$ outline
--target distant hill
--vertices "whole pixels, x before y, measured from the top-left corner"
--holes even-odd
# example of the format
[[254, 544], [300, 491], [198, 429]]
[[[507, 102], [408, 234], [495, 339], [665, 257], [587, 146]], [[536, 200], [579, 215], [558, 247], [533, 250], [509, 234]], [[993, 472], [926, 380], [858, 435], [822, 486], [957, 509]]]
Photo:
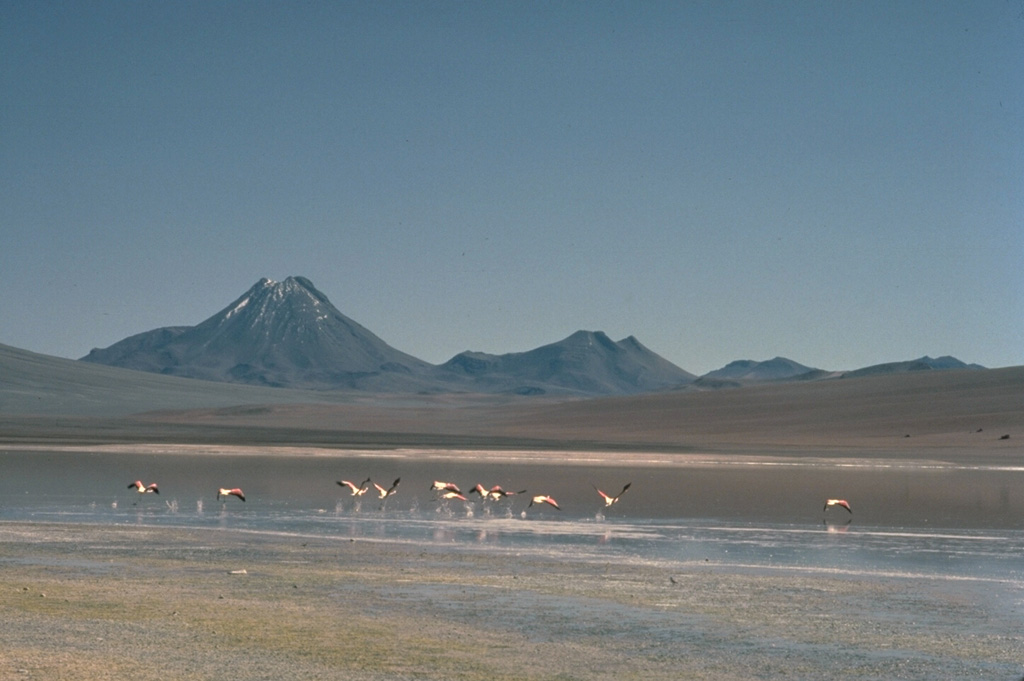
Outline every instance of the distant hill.
[[783, 357], [776, 357], [767, 361], [739, 360], [730, 363], [724, 367], [710, 372], [700, 378], [711, 381], [766, 381], [790, 379], [817, 370]]
[[842, 377], [852, 377], [920, 371], [963, 369], [981, 370], [986, 368], [977, 364], [968, 364], [950, 356], [935, 358], [925, 356], [915, 360], [887, 363], [870, 366], [855, 370], [842, 373]]
[[351, 400], [351, 394], [321, 391], [300, 391], [196, 380], [123, 369], [44, 355], [0, 344], [0, 416], [52, 417], [57, 415], [79, 417], [114, 417], [148, 411], [230, 407], [247, 404], [288, 404], [318, 402], [337, 403]]
[[399, 351], [337, 310], [307, 278], [291, 276], [280, 283], [264, 278], [221, 311], [194, 327], [164, 327], [132, 336], [105, 349], [94, 349], [81, 361], [172, 376], [272, 387], [325, 390], [353, 390], [387, 393], [473, 392], [524, 394], [619, 395], [664, 389], [692, 381], [695, 377], [646, 348], [632, 336], [616, 343], [600, 332], [579, 331], [562, 341], [526, 352], [503, 355], [465, 352], [438, 367]]
[[714, 451], [717, 447], [743, 454], [775, 454], [787, 457], [798, 450], [817, 456], [843, 442], [835, 452], [844, 457], [855, 451], [880, 457], [896, 457], [915, 449], [931, 460], [954, 458], [981, 463], [999, 460], [1018, 466], [1022, 454], [1017, 435], [1024, 429], [1024, 410], [1019, 408], [1024, 390], [1024, 366], [984, 370], [918, 371], [815, 381], [770, 381], [733, 390], [684, 390], [519, 407], [514, 424], [523, 424], [518, 430], [504, 429], [503, 434], [521, 433], [540, 438], [573, 438], [624, 445], [640, 442], [690, 444], [689, 453]]
[[762, 362], [751, 360], [737, 360], [720, 369], [704, 374], [688, 385], [682, 385], [679, 389], [708, 390], [745, 387], [763, 383], [799, 381], [808, 382], [844, 378], [923, 371], [968, 369], [973, 370], [984, 370], [983, 366], [976, 364], [968, 364], [948, 355], [935, 359], [925, 356], [920, 359], [875, 365], [850, 371], [831, 371], [808, 367], [787, 358], [779, 357]]
[[632, 336], [617, 342], [601, 332], [579, 331], [561, 341], [526, 352], [495, 355], [477, 352], [463, 352], [441, 366], [442, 370], [472, 378], [479, 386], [524, 394], [554, 392], [574, 392], [584, 394], [635, 394], [661, 390], [692, 382], [696, 376], [681, 369], [648, 349]]

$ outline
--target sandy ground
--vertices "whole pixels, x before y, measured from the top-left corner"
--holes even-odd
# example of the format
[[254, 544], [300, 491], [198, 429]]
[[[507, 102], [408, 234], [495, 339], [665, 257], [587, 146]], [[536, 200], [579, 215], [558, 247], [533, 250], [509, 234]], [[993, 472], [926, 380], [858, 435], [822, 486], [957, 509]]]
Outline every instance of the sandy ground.
[[361, 395], [250, 389], [234, 394], [245, 387], [187, 381], [168, 394], [147, 383], [164, 377], [124, 371], [135, 383], [110, 380], [77, 388], [61, 370], [19, 383], [6, 374], [0, 384], [0, 442], [21, 445], [175, 443], [179, 444], [320, 447], [340, 449], [389, 448], [647, 452], [752, 456], [815, 456], [909, 458], [1015, 465], [1024, 460], [1024, 366], [984, 371], [927, 372], [822, 381], [769, 384], [729, 390], [668, 392], [628, 397], [580, 400], [469, 395]]
[[925, 581], [885, 581], [781, 572], [757, 573], [700, 564], [679, 567], [639, 562], [626, 565], [366, 540], [288, 537], [219, 530], [0, 523], [0, 679], [461, 679], [946, 679], [1019, 679], [1024, 652], [1024, 637], [984, 596], [984, 586], [966, 584], [955, 589]]

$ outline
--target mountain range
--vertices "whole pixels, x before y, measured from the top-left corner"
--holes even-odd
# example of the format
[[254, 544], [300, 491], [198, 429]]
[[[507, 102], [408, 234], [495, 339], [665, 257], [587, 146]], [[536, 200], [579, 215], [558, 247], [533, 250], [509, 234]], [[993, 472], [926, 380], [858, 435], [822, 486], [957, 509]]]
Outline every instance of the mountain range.
[[950, 357], [920, 359], [875, 366], [844, 373], [814, 369], [780, 356], [763, 362], [742, 359], [698, 378], [645, 347], [633, 336], [615, 342], [601, 331], [578, 331], [563, 340], [525, 352], [498, 355], [466, 351], [437, 366], [393, 348], [369, 330], [342, 314], [307, 278], [295, 276], [278, 283], [264, 277], [228, 306], [196, 326], [163, 327], [131, 336], [108, 347], [91, 351], [81, 361], [178, 377], [281, 388], [368, 391], [382, 393], [486, 393], [536, 395], [628, 395], [670, 390], [713, 389], [776, 381], [811, 380], [877, 373], [977, 367]]
[[635, 394], [670, 388], [697, 378], [654, 353], [631, 337], [615, 343], [602, 332], [580, 331], [559, 342], [527, 352], [498, 355], [465, 351], [438, 367], [396, 349], [342, 313], [305, 277], [290, 277], [279, 283], [264, 277], [239, 298], [200, 324], [190, 327], [164, 327], [134, 335], [103, 349], [93, 349], [82, 361], [179, 377], [274, 387], [329, 390], [358, 390], [378, 392], [475, 392], [529, 394]]

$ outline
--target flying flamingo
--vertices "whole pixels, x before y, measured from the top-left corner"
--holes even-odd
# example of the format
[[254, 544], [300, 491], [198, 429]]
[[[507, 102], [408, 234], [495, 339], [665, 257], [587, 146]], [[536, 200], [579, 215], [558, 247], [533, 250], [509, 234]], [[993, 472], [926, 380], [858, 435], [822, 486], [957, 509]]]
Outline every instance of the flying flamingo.
[[220, 488], [217, 495], [217, 500], [221, 500], [222, 496], [226, 499], [229, 496], [234, 496], [238, 498], [243, 502], [246, 500], [243, 491], [239, 488], [228, 489], [226, 488]]
[[461, 494], [461, 489], [455, 483], [440, 481], [434, 481], [431, 486], [431, 491], [446, 492], [453, 492], [457, 494]]
[[561, 510], [556, 501], [552, 497], [545, 495], [539, 495], [532, 498], [528, 508], [535, 504], [547, 503], [556, 509]]
[[517, 492], [507, 491], [503, 489], [500, 485], [496, 485], [489, 489], [485, 489], [479, 482], [469, 493], [477, 493], [481, 498], [485, 500], [489, 498], [496, 501], [508, 496], [525, 493], [527, 490], [521, 490]]
[[846, 500], [840, 499], [828, 499], [826, 502], [823, 510], [827, 510], [831, 506], [840, 506], [846, 509], [850, 513], [852, 514], [852, 510], [850, 504]]
[[366, 493], [368, 488], [367, 484], [371, 481], [369, 478], [357, 485], [350, 481], [346, 480], [337, 481], [338, 486], [347, 487], [351, 490], [351, 496], [361, 496]]
[[478, 482], [473, 489], [469, 490], [468, 494], [477, 493], [482, 499], [486, 499], [489, 495], [489, 491], [485, 488]]
[[469, 501], [466, 497], [459, 492], [455, 491], [448, 490], [441, 493], [439, 498], [444, 500], [457, 499], [464, 501]]
[[374, 487], [377, 489], [379, 498], [382, 500], [395, 493], [400, 482], [400, 478], [397, 478], [393, 483], [391, 487], [387, 489], [376, 483], [373, 483]]
[[152, 483], [148, 486], [143, 484], [140, 480], [137, 480], [126, 487], [131, 488], [135, 488], [138, 493], [154, 493], [159, 494], [157, 483]]
[[623, 488], [621, 492], [613, 497], [607, 494], [595, 486], [594, 487], [604, 500], [605, 506], [609, 507], [618, 502], [620, 498], [630, 487], [632, 483], [627, 483]]
[[497, 485], [492, 487], [490, 491], [491, 496], [495, 501], [505, 497], [526, 493], [527, 490], [522, 490], [514, 492], [512, 491], [506, 491]]

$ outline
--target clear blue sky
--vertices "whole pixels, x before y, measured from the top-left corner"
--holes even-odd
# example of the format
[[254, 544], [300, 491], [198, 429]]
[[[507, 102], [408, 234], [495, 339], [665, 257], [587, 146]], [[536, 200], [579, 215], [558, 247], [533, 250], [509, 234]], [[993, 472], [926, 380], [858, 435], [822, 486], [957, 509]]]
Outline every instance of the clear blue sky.
[[682, 368], [701, 374], [740, 358], [764, 360], [777, 355], [833, 370], [945, 353], [993, 367], [1024, 364], [1024, 5], [1019, 0], [890, 2], [210, 2], [6, 2], [0, 11], [0, 343], [70, 358], [159, 326], [197, 324], [230, 303], [261, 277], [307, 276], [340, 310], [398, 349], [437, 364], [462, 351], [520, 352], [562, 339], [578, 329], [601, 330], [616, 339], [631, 335]]

